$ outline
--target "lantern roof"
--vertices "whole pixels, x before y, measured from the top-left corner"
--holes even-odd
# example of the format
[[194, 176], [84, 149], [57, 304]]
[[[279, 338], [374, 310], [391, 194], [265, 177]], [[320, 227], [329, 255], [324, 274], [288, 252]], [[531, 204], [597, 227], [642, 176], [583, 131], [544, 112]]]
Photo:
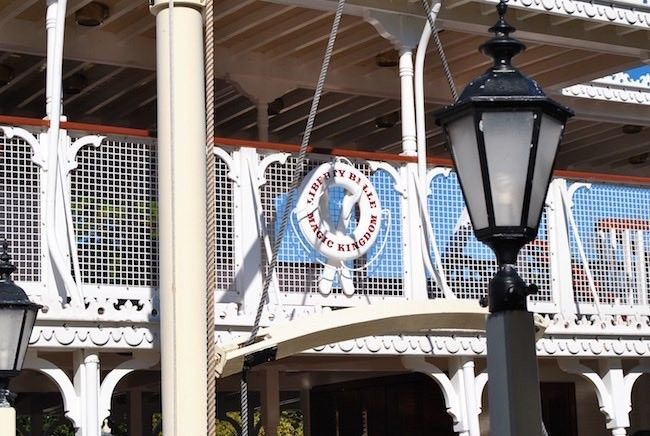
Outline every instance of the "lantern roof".
[[433, 113], [440, 123], [440, 118], [448, 120], [457, 116], [473, 106], [502, 108], [506, 105], [515, 107], [535, 105], [551, 115], [563, 121], [574, 115], [572, 110], [548, 98], [536, 81], [529, 78], [512, 65], [511, 61], [514, 56], [525, 50], [525, 45], [517, 39], [509, 35], [516, 30], [505, 19], [507, 4], [503, 0], [496, 6], [499, 17], [497, 23], [489, 29], [495, 36], [481, 45], [480, 50], [484, 54], [493, 58], [494, 64], [482, 75], [475, 79], [467, 85], [459, 97], [457, 102]]

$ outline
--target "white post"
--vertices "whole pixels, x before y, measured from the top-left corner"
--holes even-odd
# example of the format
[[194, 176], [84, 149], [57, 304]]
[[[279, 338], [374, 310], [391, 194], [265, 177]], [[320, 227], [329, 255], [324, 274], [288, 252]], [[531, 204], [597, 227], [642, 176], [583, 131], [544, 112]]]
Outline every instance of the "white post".
[[401, 154], [405, 156], [416, 156], [416, 128], [414, 98], [414, 71], [412, 49], [408, 48], [400, 48], [399, 70], [401, 89], [401, 112], [402, 134], [402, 143], [403, 151]]
[[155, 0], [150, 8], [156, 18], [159, 173], [159, 190], [161, 346], [163, 429], [165, 436], [202, 435], [207, 434], [207, 390], [206, 386], [207, 370], [206, 331], [205, 324], [206, 302], [206, 203], [205, 107], [202, 9], [205, 3], [200, 0]]
[[570, 317], [577, 313], [577, 309], [572, 281], [572, 275], [571, 254], [569, 244], [568, 226], [564, 204], [563, 192], [566, 191], [566, 179], [556, 179], [551, 182], [547, 196], [547, 200], [549, 205], [547, 219], [547, 231], [549, 248], [550, 268], [552, 282], [551, 287], [553, 295], [553, 301], [557, 306], [561, 314], [566, 317]]
[[0, 407], [0, 436], [16, 436], [16, 415], [14, 407]]
[[460, 363], [463, 374], [463, 381], [467, 415], [467, 420], [469, 432], [469, 436], [480, 436], [479, 409], [476, 394], [475, 363], [471, 358], [464, 357], [460, 359]]
[[264, 385], [262, 392], [261, 404], [263, 425], [266, 436], [277, 436], [277, 427], [280, 421], [280, 408], [279, 385], [279, 373], [277, 369], [273, 368], [270, 368], [264, 371]]
[[630, 394], [626, 392], [626, 386], [621, 358], [610, 358], [608, 359], [599, 359], [599, 368], [602, 375], [602, 380], [611, 399], [611, 405], [614, 413], [607, 422], [607, 428], [610, 429], [613, 436], [626, 436], [626, 428], [630, 426], [629, 413], [629, 403]]
[[541, 436], [541, 406], [535, 343], [533, 315], [526, 311], [507, 310], [489, 314], [487, 322], [487, 360], [489, 377], [488, 382], [488, 391], [490, 422], [490, 434], [501, 436]]
[[101, 424], [98, 417], [99, 413], [100, 369], [100, 361], [97, 353], [89, 352], [85, 350], [75, 351], [74, 360], [75, 371], [74, 376], [74, 388], [81, 405], [81, 418], [78, 431], [76, 436], [101, 436]]

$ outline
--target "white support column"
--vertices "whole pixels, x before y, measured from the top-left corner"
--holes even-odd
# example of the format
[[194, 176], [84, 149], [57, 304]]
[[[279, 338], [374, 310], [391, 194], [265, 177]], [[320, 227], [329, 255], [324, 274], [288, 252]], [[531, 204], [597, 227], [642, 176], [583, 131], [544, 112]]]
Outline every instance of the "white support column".
[[75, 371], [73, 380], [75, 391], [80, 402], [81, 410], [81, 420], [79, 428], [77, 432], [77, 436], [101, 436], [101, 426], [98, 417], [99, 406], [100, 378], [100, 361], [97, 353], [84, 350], [75, 351], [74, 358], [74, 363]]
[[479, 416], [480, 410], [476, 394], [477, 388], [477, 384], [474, 370], [475, 366], [473, 359], [466, 356], [452, 358], [450, 361], [450, 374], [453, 374], [452, 379], [452, 383], [456, 389], [461, 403], [463, 403], [463, 408], [466, 432], [467, 436], [480, 436]]
[[521, 311], [503, 311], [490, 314], [487, 321], [487, 359], [489, 376], [488, 385], [488, 395], [490, 407], [490, 434], [502, 436], [541, 436], [541, 406], [535, 342], [534, 325], [532, 313]]
[[413, 53], [412, 48], [406, 47], [400, 47], [399, 70], [401, 92], [401, 114], [402, 136], [402, 144], [403, 150], [401, 154], [405, 156], [416, 156], [417, 152], [415, 111], [414, 100], [414, 76]]
[[163, 431], [166, 436], [197, 435], [206, 434], [207, 396], [207, 361], [205, 320], [206, 308], [206, 209], [205, 100], [204, 80], [202, 0], [155, 0], [150, 9], [156, 17], [156, 38], [158, 105], [160, 269], [161, 343], [162, 400], [163, 406]]
[[630, 410], [629, 397], [626, 393], [626, 387], [621, 358], [612, 358], [608, 359], [599, 359], [599, 367], [603, 382], [612, 400], [611, 402], [614, 416], [607, 422], [607, 428], [611, 430], [613, 436], [626, 436], [626, 430], [630, 425], [629, 414]]
[[280, 407], [279, 384], [279, 371], [275, 368], [269, 368], [264, 371], [264, 385], [262, 391], [261, 405], [263, 425], [266, 436], [277, 436], [277, 429], [280, 419]]

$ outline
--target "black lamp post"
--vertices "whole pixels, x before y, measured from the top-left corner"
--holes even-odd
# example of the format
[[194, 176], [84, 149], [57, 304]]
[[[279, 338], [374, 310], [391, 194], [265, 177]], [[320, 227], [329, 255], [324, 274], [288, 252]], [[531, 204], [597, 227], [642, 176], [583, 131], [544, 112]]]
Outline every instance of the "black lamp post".
[[516, 30], [505, 21], [506, 5], [503, 1], [497, 5], [500, 20], [489, 30], [496, 35], [480, 47], [481, 51], [494, 59], [494, 65], [485, 73], [467, 86], [456, 103], [436, 113], [438, 123], [442, 125], [450, 145], [451, 152], [477, 239], [491, 247], [496, 255], [500, 270], [489, 292], [490, 311], [513, 310], [526, 310], [526, 295], [532, 290], [523, 284], [513, 267], [520, 249], [536, 237], [553, 165], [566, 120], [573, 115], [572, 111], [548, 98], [536, 82], [528, 78], [511, 65], [511, 59], [526, 47], [508, 34]]
[[8, 244], [5, 239], [2, 243], [0, 254], [0, 407], [11, 407], [11, 399], [12, 395], [8, 389], [9, 379], [17, 375], [22, 368], [29, 340], [36, 318], [37, 312], [42, 306], [30, 301], [24, 291], [12, 281], [11, 275], [17, 268], [10, 263], [10, 257], [7, 251]]
[[541, 431], [539, 412], [539, 396], [532, 315], [526, 312], [526, 297], [537, 291], [536, 285], [527, 285], [517, 273], [515, 266], [519, 250], [536, 236], [557, 150], [567, 119], [573, 115], [572, 111], [548, 98], [536, 82], [526, 77], [511, 64], [511, 59], [526, 47], [510, 35], [515, 29], [505, 21], [506, 3], [502, 0], [497, 6], [499, 20], [490, 30], [496, 35], [481, 46], [481, 51], [494, 59], [494, 65], [466, 87], [457, 102], [436, 113], [437, 121], [444, 129], [476, 237], [495, 251], [499, 267], [496, 275], [490, 282], [488, 293], [490, 314], [487, 327], [491, 434], [502, 436], [539, 435]]

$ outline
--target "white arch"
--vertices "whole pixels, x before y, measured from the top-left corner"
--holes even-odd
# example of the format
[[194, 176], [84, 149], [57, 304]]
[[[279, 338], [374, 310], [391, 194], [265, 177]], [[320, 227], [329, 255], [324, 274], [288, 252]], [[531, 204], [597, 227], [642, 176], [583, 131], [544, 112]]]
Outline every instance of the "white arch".
[[114, 390], [119, 381], [127, 375], [136, 370], [145, 369], [152, 367], [161, 359], [158, 353], [136, 353], [133, 359], [124, 362], [109, 372], [100, 385], [98, 413], [99, 425], [101, 425], [105, 419], [110, 416], [111, 400]]
[[82, 420], [79, 398], [78, 397], [73, 384], [64, 371], [51, 362], [45, 359], [37, 357], [36, 353], [28, 352], [23, 367], [25, 369], [30, 369], [38, 371], [44, 374], [54, 382], [58, 388], [61, 394], [63, 399], [65, 415], [73, 424], [74, 428], [80, 428]]

